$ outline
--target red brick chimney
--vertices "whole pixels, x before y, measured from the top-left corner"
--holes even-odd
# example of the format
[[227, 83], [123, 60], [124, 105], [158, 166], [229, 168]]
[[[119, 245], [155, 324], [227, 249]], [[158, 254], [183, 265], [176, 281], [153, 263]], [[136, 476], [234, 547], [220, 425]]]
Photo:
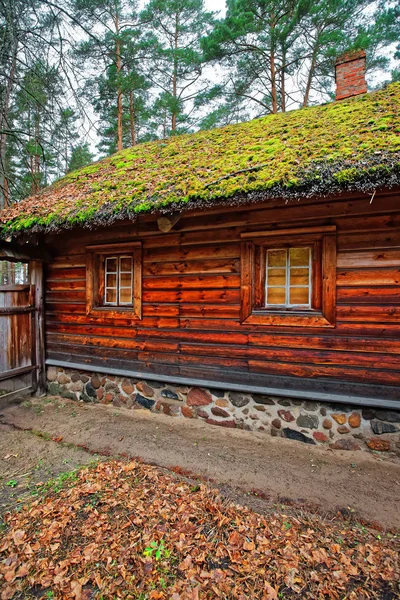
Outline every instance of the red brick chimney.
[[366, 54], [364, 50], [359, 50], [346, 53], [337, 58], [335, 64], [336, 96], [336, 100], [340, 100], [365, 93], [367, 92], [367, 84], [365, 78], [366, 58]]

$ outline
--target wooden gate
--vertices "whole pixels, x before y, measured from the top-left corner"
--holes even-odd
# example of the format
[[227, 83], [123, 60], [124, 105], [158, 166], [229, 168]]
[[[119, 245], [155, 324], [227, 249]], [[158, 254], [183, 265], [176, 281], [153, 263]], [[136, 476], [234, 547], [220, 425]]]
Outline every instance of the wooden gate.
[[11, 260], [8, 256], [7, 260], [0, 258], [0, 403], [14, 399], [20, 396], [38, 391], [44, 391], [44, 354], [42, 328], [43, 324], [42, 305], [42, 263], [38, 261], [31, 261]]

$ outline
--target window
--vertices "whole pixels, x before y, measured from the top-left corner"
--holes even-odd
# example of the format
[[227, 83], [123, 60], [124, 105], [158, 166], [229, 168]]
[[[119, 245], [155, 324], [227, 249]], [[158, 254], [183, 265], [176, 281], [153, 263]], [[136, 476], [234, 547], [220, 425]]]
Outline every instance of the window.
[[141, 247], [140, 242], [129, 242], [131, 243], [87, 247], [87, 314], [93, 316], [106, 316], [116, 318], [128, 318], [141, 319], [142, 278]]
[[266, 306], [275, 307], [294, 307], [311, 308], [311, 293], [312, 285], [311, 281], [312, 265], [311, 260], [312, 252], [310, 247], [294, 247], [290, 248], [266, 249]]
[[328, 226], [319, 228], [268, 231], [264, 232], [247, 232], [242, 234], [241, 277], [241, 312], [242, 322], [248, 324], [331, 327], [335, 325], [336, 283], [336, 227]]
[[133, 256], [115, 256], [105, 258], [105, 280], [104, 287], [105, 291], [104, 298], [104, 305], [117, 306], [127, 306], [132, 305], [133, 293]]

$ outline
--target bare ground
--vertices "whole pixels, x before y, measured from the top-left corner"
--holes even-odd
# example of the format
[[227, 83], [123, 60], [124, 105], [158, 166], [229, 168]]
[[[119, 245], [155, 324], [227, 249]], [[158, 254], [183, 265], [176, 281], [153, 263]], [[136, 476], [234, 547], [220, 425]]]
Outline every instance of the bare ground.
[[219, 487], [223, 493], [238, 503], [246, 504], [262, 513], [275, 510], [277, 504], [287, 506], [292, 505], [292, 510], [316, 510], [330, 516], [340, 513], [346, 517], [381, 525], [385, 528], [400, 529], [400, 461], [397, 457], [363, 452], [335, 451], [256, 433], [210, 426], [198, 420], [178, 419], [142, 410], [131, 411], [110, 406], [81, 404], [59, 398], [47, 398], [29, 400], [2, 410], [0, 420], [0, 510], [20, 504], [38, 483], [92, 461], [95, 455], [136, 457], [192, 477], [197, 475]]

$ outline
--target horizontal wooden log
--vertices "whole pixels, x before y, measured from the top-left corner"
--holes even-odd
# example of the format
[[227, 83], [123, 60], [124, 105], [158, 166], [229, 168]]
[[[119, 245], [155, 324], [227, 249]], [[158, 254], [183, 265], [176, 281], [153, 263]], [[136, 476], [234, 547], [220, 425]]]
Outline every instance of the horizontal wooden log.
[[372, 250], [348, 252], [338, 252], [337, 259], [337, 268], [340, 269], [370, 268], [384, 267], [399, 267], [400, 261], [400, 249], [383, 249], [381, 250]]
[[215, 275], [221, 273], [239, 273], [239, 257], [232, 259], [219, 259], [201, 260], [183, 261], [161, 262], [150, 262], [143, 265], [143, 276], [146, 277], [152, 276], [173, 275], [179, 274], [186, 275], [194, 274], [211, 273]]
[[288, 375], [309, 378], [333, 378], [344, 381], [356, 381], [365, 382], [372, 381], [376, 383], [387, 385], [400, 385], [400, 372], [395, 372], [373, 369], [343, 367], [324, 365], [323, 366], [302, 364], [267, 363], [259, 360], [249, 361], [249, 370], [257, 372], [265, 372], [273, 374]]
[[386, 306], [366, 305], [362, 306], [356, 305], [337, 305], [337, 318], [343, 321], [364, 322], [396, 323], [400, 323], [400, 306], [384, 305]]
[[56, 263], [52, 263], [46, 270], [46, 281], [48, 282], [52, 281], [75, 280], [79, 279], [86, 280], [86, 270], [85, 266], [77, 267], [73, 268], [59, 267], [58, 268]]
[[197, 289], [201, 290], [208, 289], [224, 289], [235, 288], [239, 289], [240, 285], [240, 279], [239, 275], [235, 274], [218, 275], [212, 274], [213, 275], [193, 276], [187, 276], [183, 275], [156, 277], [145, 277], [143, 280], [143, 290], [164, 290], [168, 289], [177, 290]]
[[373, 231], [367, 229], [362, 232], [343, 235], [338, 235], [338, 247], [339, 251], [381, 249], [386, 249], [395, 248], [400, 246], [400, 231]]
[[53, 291], [66, 291], [71, 290], [80, 291], [85, 290], [86, 284], [86, 279], [79, 279], [73, 280], [64, 279], [60, 280], [47, 280], [46, 285], [46, 291], [50, 292]]
[[237, 306], [240, 302], [240, 289], [206, 289], [204, 290], [144, 290], [143, 295], [143, 303], [150, 303], [204, 303], [237, 304]]
[[159, 248], [143, 249], [143, 260], [144, 264], [151, 262], [159, 262], [182, 261], [210, 259], [233, 258], [239, 258], [240, 254], [240, 248], [239, 244], [225, 243], [227, 244], [219, 243], [220, 244], [188, 247]]
[[399, 286], [387, 287], [381, 286], [383, 287], [372, 287], [368, 288], [362, 287], [340, 287], [337, 291], [337, 303], [350, 303], [359, 305], [363, 305], [367, 303], [378, 304], [398, 304], [400, 307], [400, 290]]
[[396, 285], [400, 285], [400, 269], [383, 268], [381, 269], [361, 269], [339, 270], [337, 272], [337, 286], [375, 286]]

